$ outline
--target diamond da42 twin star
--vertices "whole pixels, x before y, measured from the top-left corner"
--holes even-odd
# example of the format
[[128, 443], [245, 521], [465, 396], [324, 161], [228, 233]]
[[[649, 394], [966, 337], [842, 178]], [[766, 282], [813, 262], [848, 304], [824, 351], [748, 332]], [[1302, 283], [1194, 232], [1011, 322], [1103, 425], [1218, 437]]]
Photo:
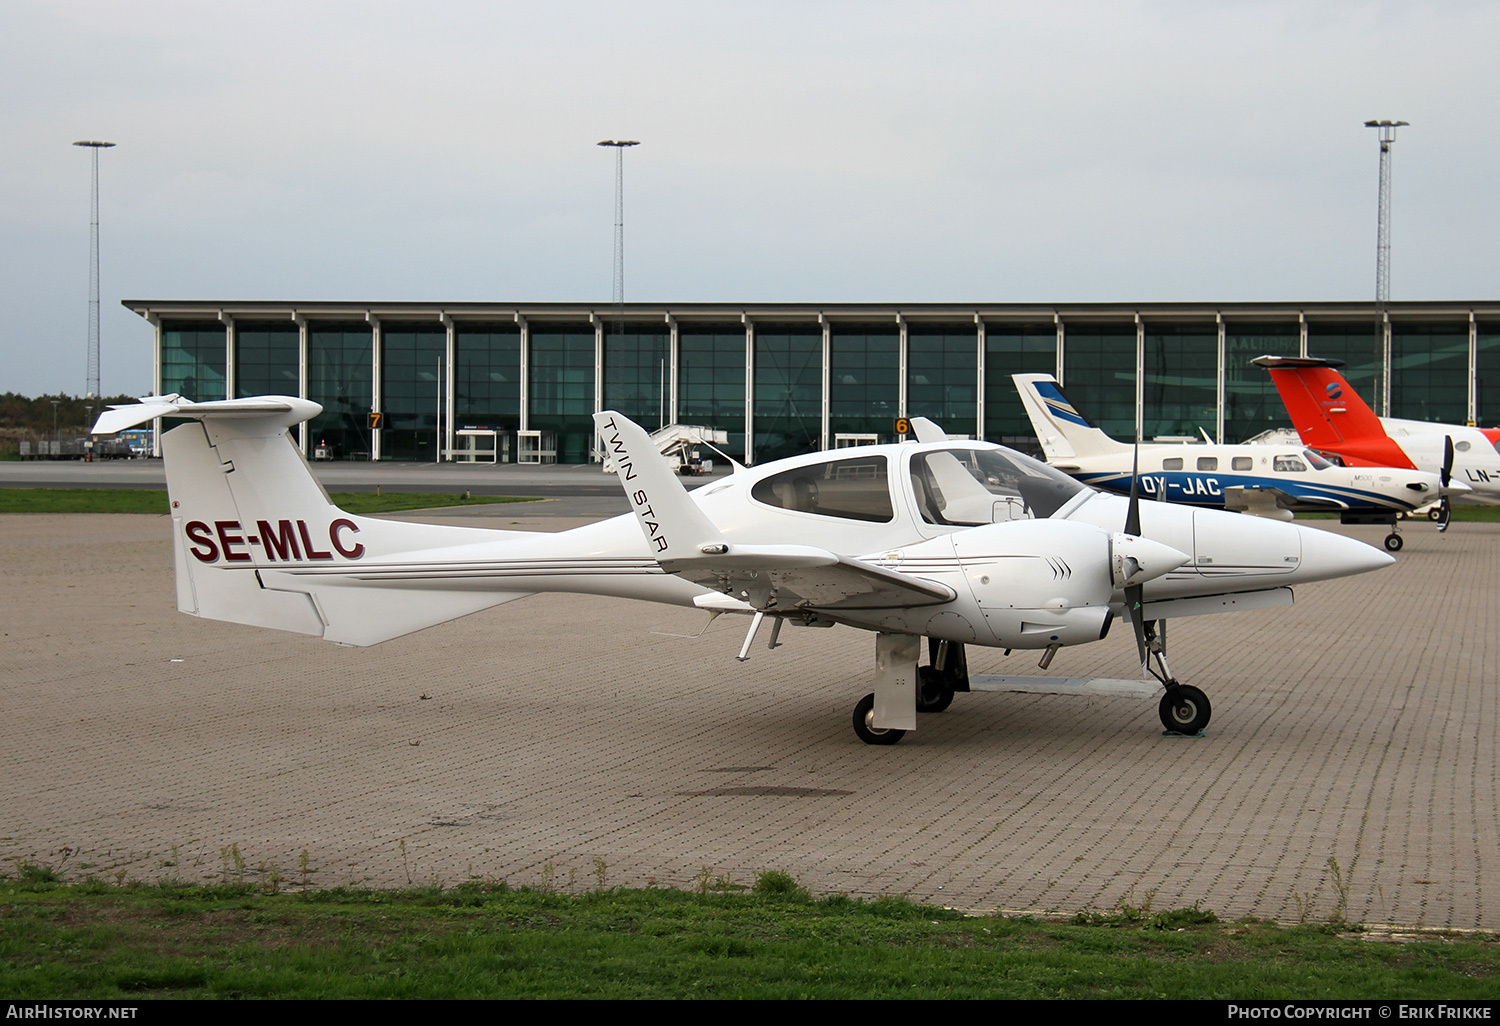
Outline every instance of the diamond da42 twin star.
[[160, 416], [189, 419], [161, 436], [170, 498], [178, 609], [193, 615], [308, 634], [350, 645], [371, 645], [537, 592], [589, 593], [744, 614], [752, 620], [740, 657], [744, 658], [763, 620], [770, 619], [772, 648], [783, 626], [853, 626], [876, 634], [874, 690], [854, 707], [854, 732], [869, 744], [890, 744], [917, 725], [918, 710], [939, 711], [970, 686], [965, 645], [1042, 650], [1044, 666], [1061, 647], [1099, 641], [1123, 612], [1129, 617], [1144, 668], [1165, 688], [1159, 707], [1164, 726], [1186, 732], [1202, 730], [1211, 712], [1203, 691], [1173, 679], [1165, 659], [1166, 618], [1291, 604], [1293, 585], [1369, 571], [1392, 562], [1384, 552], [1340, 536], [1284, 522], [1104, 495], [1037, 461], [991, 443], [949, 440], [932, 424], [921, 425], [932, 442], [813, 453], [745, 469], [688, 493], [640, 427], [615, 412], [599, 413], [594, 421], [634, 512], [556, 534], [414, 524], [351, 515], [331, 504], [287, 430], [321, 412], [317, 403], [282, 395], [198, 403], [166, 395], [106, 411], [94, 431], [109, 434]]

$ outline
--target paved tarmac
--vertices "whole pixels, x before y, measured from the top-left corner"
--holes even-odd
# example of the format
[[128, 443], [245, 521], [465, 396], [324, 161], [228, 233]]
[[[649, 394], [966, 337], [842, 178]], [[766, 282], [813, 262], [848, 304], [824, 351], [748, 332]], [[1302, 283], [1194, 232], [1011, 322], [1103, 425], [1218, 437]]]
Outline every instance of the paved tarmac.
[[[1500, 929], [1495, 663], [1500, 656], [1500, 525], [1410, 526], [1398, 565], [1372, 575], [1300, 588], [1294, 608], [1173, 621], [1172, 668], [1210, 694], [1215, 715], [1204, 739], [1163, 738], [1153, 700], [965, 694], [894, 747], [871, 748], [855, 740], [848, 719], [873, 670], [872, 636], [844, 628], [783, 631], [784, 647], [735, 662], [745, 622], [724, 616], [698, 638], [703, 614], [600, 597], [534, 596], [371, 649], [342, 648], [294, 635], [193, 619], [174, 611], [168, 520], [151, 516], [0, 516], [4, 661], [0, 669], [0, 861], [31, 860], [102, 878], [215, 880], [236, 875], [231, 845], [253, 881], [273, 872], [317, 885], [455, 884], [474, 877], [577, 891], [599, 884], [693, 887], [703, 875], [747, 885], [761, 869], [784, 869], [816, 893], [903, 895], [969, 910], [1063, 913], [1128, 904], [1166, 909], [1199, 903], [1225, 917], [1358, 921], [1438, 928]], [[1053, 674], [1127, 676], [1135, 657], [1129, 632], [1116, 630], [1106, 642], [1060, 652]], [[576, 524], [562, 502], [483, 508], [435, 521], [552, 531]], [[974, 672], [1034, 673], [1034, 656], [971, 649]], [[1381, 528], [1347, 529], [1378, 545]]]

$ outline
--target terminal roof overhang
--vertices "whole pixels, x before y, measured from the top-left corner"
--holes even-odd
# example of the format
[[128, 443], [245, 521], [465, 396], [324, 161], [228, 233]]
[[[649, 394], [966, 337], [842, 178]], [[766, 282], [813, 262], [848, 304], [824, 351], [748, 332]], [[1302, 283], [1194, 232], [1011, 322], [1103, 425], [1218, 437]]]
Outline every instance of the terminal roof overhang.
[[[897, 320], [951, 323], [1105, 320], [1190, 321], [1294, 322], [1304, 318], [1348, 321], [1375, 316], [1375, 301], [1212, 303], [1208, 302], [1031, 304], [1027, 303], [627, 303], [622, 308], [606, 303], [557, 303], [125, 300], [122, 305], [148, 320], [189, 318], [263, 320], [493, 321], [584, 322], [622, 317], [635, 322], [800, 322], [888, 322]], [[1500, 301], [1403, 301], [1384, 304], [1391, 319], [1448, 320], [1500, 320]]]

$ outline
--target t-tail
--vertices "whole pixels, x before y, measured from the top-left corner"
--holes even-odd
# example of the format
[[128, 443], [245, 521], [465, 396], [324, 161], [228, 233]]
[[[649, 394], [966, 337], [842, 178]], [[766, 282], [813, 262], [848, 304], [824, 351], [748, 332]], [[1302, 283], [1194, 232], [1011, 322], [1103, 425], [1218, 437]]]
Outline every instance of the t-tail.
[[162, 416], [190, 420], [161, 435], [170, 503], [178, 609], [202, 617], [297, 632], [344, 644], [371, 645], [529, 594], [477, 581], [473, 590], [455, 589], [450, 574], [439, 589], [433, 569], [439, 561], [449, 567], [466, 551], [491, 550], [538, 537], [529, 533], [403, 523], [352, 515], [335, 506], [290, 438], [287, 429], [322, 412], [318, 403], [280, 395], [197, 404], [174, 396], [144, 398], [139, 404], [111, 408], [98, 419], [94, 432], [107, 435]]
[[1251, 362], [1267, 369], [1302, 442], [1311, 448], [1337, 451], [1349, 462], [1362, 465], [1410, 468], [1414, 466], [1410, 458], [1389, 435], [1378, 417], [1350, 385], [1338, 369], [1344, 365], [1343, 361], [1310, 357], [1262, 356]]
[[1131, 452], [1131, 447], [1110, 437], [1089, 422], [1063, 392], [1054, 376], [1046, 374], [1016, 374], [1012, 378], [1049, 463], [1065, 468], [1068, 461]]

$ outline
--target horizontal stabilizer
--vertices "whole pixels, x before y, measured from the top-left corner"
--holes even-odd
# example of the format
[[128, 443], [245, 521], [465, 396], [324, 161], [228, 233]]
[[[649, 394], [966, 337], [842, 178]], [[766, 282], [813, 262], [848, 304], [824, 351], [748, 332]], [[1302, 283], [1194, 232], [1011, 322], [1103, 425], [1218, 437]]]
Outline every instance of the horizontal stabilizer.
[[285, 396], [265, 396], [198, 403], [173, 395], [144, 397], [136, 404], [113, 406], [99, 416], [91, 433], [109, 435], [163, 417], [194, 419], [217, 418], [261, 421], [270, 430], [279, 432], [322, 413], [322, 405], [308, 400]]
[[1111, 438], [1088, 421], [1062, 391], [1055, 377], [1049, 374], [1018, 374], [1011, 377], [1049, 463], [1130, 452], [1130, 446]]

